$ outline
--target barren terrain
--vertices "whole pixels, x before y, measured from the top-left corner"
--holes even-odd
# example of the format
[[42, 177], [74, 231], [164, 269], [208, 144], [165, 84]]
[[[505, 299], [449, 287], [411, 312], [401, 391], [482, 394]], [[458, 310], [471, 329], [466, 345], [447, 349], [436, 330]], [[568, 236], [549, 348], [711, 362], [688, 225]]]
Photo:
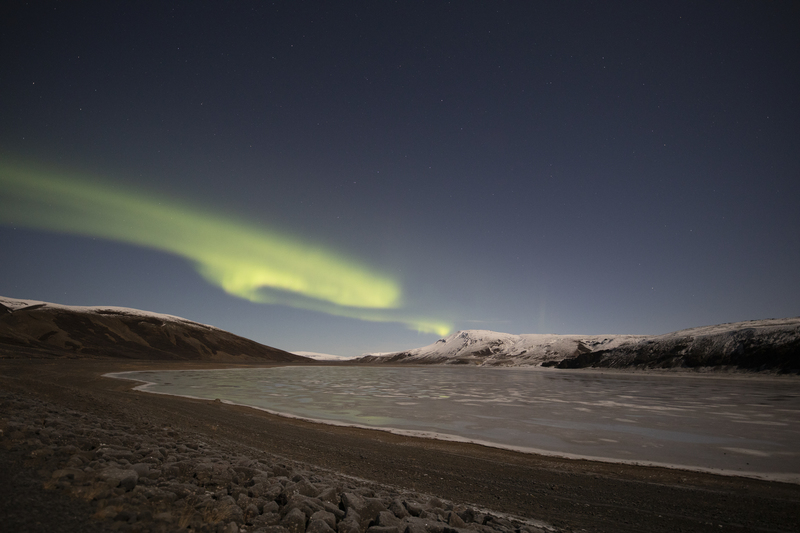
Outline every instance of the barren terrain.
[[[117, 428], [138, 439], [167, 439], [176, 442], [203, 443], [203, 449], [264, 465], [275, 464], [290, 465], [305, 478], [341, 480], [335, 483], [362, 487], [361, 493], [429, 505], [426, 514], [440, 509], [426, 502], [442, 500], [451, 510], [483, 509], [482, 523], [471, 528], [515, 531], [522, 527], [534, 531], [545, 524], [563, 531], [797, 531], [800, 527], [800, 485], [657, 468], [607, 464], [530, 455], [466, 444], [411, 438], [374, 431], [321, 425], [269, 415], [252, 409], [213, 402], [132, 392], [133, 383], [101, 377], [103, 373], [115, 371], [215, 366], [220, 363], [58, 360], [0, 360], [0, 391], [6, 398], [0, 413], [0, 460], [5, 479], [14, 480], [3, 487], [5, 524], [15, 524], [29, 531], [59, 531], [65, 522], [61, 515], [69, 509], [77, 523], [114, 524], [123, 529], [136, 530], [135, 523], [118, 524], [121, 515], [102, 514], [98, 501], [80, 499], [53, 480], [51, 468], [63, 468], [25, 444], [38, 439], [13, 440], [7, 424], [16, 414], [13, 406], [40, 405], [54, 418], [68, 412], [74, 417], [102, 417], [104, 427]], [[536, 522], [516, 521], [501, 525], [502, 513]], [[433, 529], [462, 529], [445, 522]], [[242, 521], [238, 526], [251, 532], [256, 529]], [[164, 530], [177, 530], [177, 524], [167, 522]], [[337, 505], [345, 507], [340, 495]], [[195, 462], [203, 455], [195, 452]], [[28, 502], [20, 508], [20, 498]]]

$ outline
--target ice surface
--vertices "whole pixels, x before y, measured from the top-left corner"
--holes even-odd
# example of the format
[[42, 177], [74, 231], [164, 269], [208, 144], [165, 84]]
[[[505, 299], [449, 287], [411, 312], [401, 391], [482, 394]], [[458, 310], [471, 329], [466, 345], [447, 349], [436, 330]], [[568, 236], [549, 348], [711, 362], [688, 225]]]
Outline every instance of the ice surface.
[[244, 404], [277, 413], [330, 423], [384, 429], [394, 432], [481, 443], [523, 451], [631, 463], [652, 464], [800, 482], [800, 392], [794, 380], [743, 378], [549, 371], [541, 369], [498, 369], [467, 367], [380, 367], [289, 367], [265, 369], [123, 373], [115, 376], [147, 382], [143, 390]]

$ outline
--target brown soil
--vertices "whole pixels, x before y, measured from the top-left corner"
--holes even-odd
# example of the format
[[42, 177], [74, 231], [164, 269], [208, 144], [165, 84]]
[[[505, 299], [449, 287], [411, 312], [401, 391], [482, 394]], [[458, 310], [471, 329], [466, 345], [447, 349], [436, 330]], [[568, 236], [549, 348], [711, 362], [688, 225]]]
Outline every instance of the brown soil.
[[[473, 445], [405, 437], [376, 431], [328, 426], [274, 416], [257, 410], [218, 403], [142, 393], [131, 390], [133, 383], [101, 377], [105, 372], [149, 369], [223, 367], [227, 365], [177, 362], [58, 360], [0, 360], [0, 388], [78, 411], [112, 417], [124, 426], [145, 417], [158, 425], [167, 425], [201, 435], [209, 441], [252, 448], [340, 473], [509, 514], [544, 521], [566, 531], [800, 531], [800, 485], [657, 468], [620, 465], [537, 456]], [[12, 476], [22, 480], [24, 464], [7, 456], [3, 462], [3, 497], [13, 492]], [[58, 509], [65, 504], [42, 488], [40, 507]], [[18, 487], [29, 497], [37, 492], [28, 485]]]

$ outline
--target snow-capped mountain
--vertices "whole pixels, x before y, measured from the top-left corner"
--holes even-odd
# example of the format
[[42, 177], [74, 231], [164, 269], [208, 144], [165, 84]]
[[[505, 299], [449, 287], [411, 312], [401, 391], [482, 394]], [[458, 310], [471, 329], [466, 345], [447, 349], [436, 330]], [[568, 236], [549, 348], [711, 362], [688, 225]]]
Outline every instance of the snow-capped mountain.
[[751, 321], [694, 328], [657, 336], [633, 335], [562, 335], [537, 334], [517, 335], [483, 330], [460, 331], [428, 346], [405, 351], [381, 354], [367, 354], [354, 362], [375, 363], [450, 364], [469, 364], [485, 366], [553, 366], [560, 368], [604, 367], [617, 368], [632, 367], [643, 368], [718, 367], [795, 372], [800, 368], [800, 318]]
[[492, 366], [524, 366], [539, 365], [544, 362], [557, 361], [583, 353], [587, 353], [618, 346], [626, 342], [632, 342], [645, 337], [629, 335], [576, 335], [530, 334], [517, 335], [486, 330], [463, 330], [455, 333], [428, 346], [405, 351], [385, 354], [367, 354], [357, 362], [400, 362], [426, 364], [468, 364]]
[[238, 362], [255, 361], [308, 362], [308, 359], [243, 338], [215, 327], [173, 316], [120, 307], [92, 307], [70, 306], [38, 301], [0, 297], [0, 358], [39, 357], [107, 357], [137, 359], [165, 359]]

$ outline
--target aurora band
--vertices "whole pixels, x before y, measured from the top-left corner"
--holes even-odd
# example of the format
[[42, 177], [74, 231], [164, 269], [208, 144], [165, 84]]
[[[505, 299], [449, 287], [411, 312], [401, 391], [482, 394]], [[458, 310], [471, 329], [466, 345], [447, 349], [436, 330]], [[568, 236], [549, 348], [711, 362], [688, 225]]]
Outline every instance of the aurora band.
[[402, 292], [398, 282], [359, 263], [318, 245], [306, 243], [292, 237], [176, 202], [97, 181], [0, 161], [0, 223], [58, 232], [109, 239], [147, 247], [175, 254], [190, 260], [203, 278], [232, 295], [258, 303], [279, 304], [346, 317], [379, 322], [400, 322], [418, 331], [446, 335], [452, 327], [446, 322], [411, 316], [401, 310]]

